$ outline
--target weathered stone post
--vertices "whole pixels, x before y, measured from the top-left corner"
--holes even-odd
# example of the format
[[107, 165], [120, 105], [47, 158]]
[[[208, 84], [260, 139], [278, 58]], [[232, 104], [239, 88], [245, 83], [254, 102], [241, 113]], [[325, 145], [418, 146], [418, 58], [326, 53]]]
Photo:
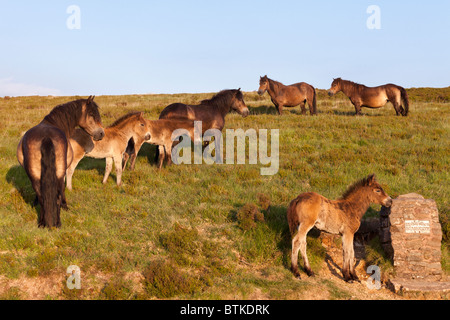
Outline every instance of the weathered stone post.
[[412, 194], [403, 195], [394, 200], [392, 205], [389, 209], [383, 207], [380, 213], [380, 240], [386, 254], [393, 260], [395, 277], [391, 282], [398, 287], [415, 286], [412, 284], [435, 282], [442, 280], [441, 257], [441, 251], [442, 231], [438, 215], [438, 210], [435, 201], [431, 199], [426, 199], [420, 195], [412, 193]]

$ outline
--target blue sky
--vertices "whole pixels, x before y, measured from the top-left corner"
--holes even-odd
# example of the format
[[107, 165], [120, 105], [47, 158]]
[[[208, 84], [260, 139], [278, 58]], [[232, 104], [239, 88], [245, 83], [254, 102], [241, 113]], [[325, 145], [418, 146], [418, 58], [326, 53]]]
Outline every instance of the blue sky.
[[[19, 1], [0, 1], [0, 95], [86, 95], [201, 92], [215, 92], [228, 88], [241, 88], [246, 91], [258, 90], [259, 76], [265, 75], [287, 84], [304, 81], [318, 88], [329, 88], [333, 77], [341, 77], [371, 86], [392, 82], [405, 87], [450, 87], [450, 1], [433, 0], [425, 1], [354, 1], [283, 1], [250, 0], [204, 1], [50, 1]], [[366, 11], [369, 5], [377, 5], [380, 9], [381, 30], [369, 30], [365, 23], [370, 16]], [[81, 13], [79, 30], [69, 30], [65, 24], [70, 15], [66, 11], [70, 5], [78, 5]]]

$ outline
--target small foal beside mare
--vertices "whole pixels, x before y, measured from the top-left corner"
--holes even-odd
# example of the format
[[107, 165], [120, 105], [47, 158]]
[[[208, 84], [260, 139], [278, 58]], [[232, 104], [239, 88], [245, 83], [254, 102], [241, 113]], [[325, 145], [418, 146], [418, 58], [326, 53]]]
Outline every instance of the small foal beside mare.
[[[210, 99], [203, 100], [197, 105], [189, 105], [181, 103], [174, 103], [164, 108], [160, 114], [159, 119], [185, 120], [196, 121], [201, 121], [203, 132], [209, 129], [219, 129], [221, 132], [225, 124], [225, 118], [227, 114], [234, 110], [244, 117], [249, 116], [249, 111], [243, 99], [243, 94], [240, 89], [230, 89], [228, 90], [223, 90], [216, 94]], [[144, 142], [135, 140], [131, 142], [127, 151], [128, 155], [126, 160], [130, 159], [131, 166], [131, 170], [134, 170], [136, 156]], [[156, 151], [155, 159], [157, 163], [161, 164], [160, 154], [165, 157], [164, 153], [169, 151], [161, 145]], [[126, 166], [126, 161], [123, 162]]]
[[[130, 139], [125, 154], [124, 152], [123, 168], [125, 168], [126, 164], [129, 159], [137, 154], [136, 145], [137, 145], [139, 149], [143, 142], [149, 143], [163, 148], [165, 151], [161, 153], [158, 159], [158, 168], [161, 169], [165, 159], [167, 158], [167, 162], [169, 165], [172, 161], [172, 149], [173, 145], [179, 143], [172, 140], [174, 131], [181, 129], [188, 135], [192, 142], [197, 138], [201, 139], [201, 137], [195, 137], [194, 131], [195, 131], [194, 125], [195, 127], [194, 121], [190, 120], [164, 119], [159, 119], [157, 120], [147, 120], [149, 131], [151, 136], [150, 140], [139, 143], [143, 139]], [[202, 126], [202, 134], [205, 132], [204, 128]], [[140, 141], [135, 145], [134, 141]], [[201, 141], [197, 142], [201, 144]]]
[[118, 187], [122, 183], [121, 179], [122, 175], [122, 158], [127, 147], [128, 141], [132, 138], [146, 140], [150, 140], [150, 132], [146, 121], [143, 116], [143, 112], [131, 112], [118, 119], [110, 126], [105, 129], [105, 137], [100, 141], [93, 141], [90, 136], [86, 134], [83, 130], [77, 129], [69, 139], [74, 151], [74, 158], [72, 163], [67, 170], [67, 188], [72, 191], [72, 176], [76, 167], [81, 159], [85, 156], [100, 159], [106, 158], [106, 166], [103, 180], [103, 184], [105, 184], [112, 169], [113, 161], [116, 169], [116, 180]]
[[310, 192], [301, 194], [290, 203], [287, 214], [289, 226], [292, 237], [291, 270], [297, 278], [301, 278], [298, 267], [298, 254], [300, 250], [305, 266], [306, 273], [310, 276], [314, 275], [311, 269], [306, 252], [306, 238], [307, 234], [314, 226], [320, 230], [329, 233], [342, 235], [343, 253], [343, 268], [342, 270], [345, 281], [358, 280], [354, 267], [354, 250], [353, 243], [354, 235], [360, 227], [361, 220], [371, 203], [380, 204], [387, 207], [391, 206], [392, 200], [384, 191], [373, 174], [361, 180], [350, 187], [339, 200], [330, 200], [314, 192]]

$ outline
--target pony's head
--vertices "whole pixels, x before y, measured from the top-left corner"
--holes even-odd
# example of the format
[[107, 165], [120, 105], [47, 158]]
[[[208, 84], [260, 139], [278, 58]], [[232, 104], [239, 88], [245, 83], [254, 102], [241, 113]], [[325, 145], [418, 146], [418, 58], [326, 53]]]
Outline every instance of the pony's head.
[[146, 141], [150, 140], [151, 136], [150, 131], [150, 127], [149, 123], [143, 116], [143, 112], [141, 112], [137, 115], [137, 119], [134, 125], [134, 131], [135, 133]]
[[385, 192], [381, 186], [376, 180], [375, 174], [372, 174], [365, 179], [364, 178], [364, 183], [367, 189], [368, 195], [371, 202], [374, 203], [382, 205], [386, 207], [390, 207], [392, 204], [392, 198]]
[[236, 111], [244, 117], [247, 117], [249, 114], [249, 110], [246, 105], [244, 101], [243, 94], [240, 88], [236, 90], [232, 90], [235, 92], [235, 95], [232, 101], [232, 103], [231, 108]]
[[332, 96], [342, 90], [341, 85], [341, 78], [340, 78], [333, 79], [333, 83], [332, 81], [331, 87], [328, 91], [328, 95], [331, 96]]
[[98, 109], [98, 105], [94, 101], [95, 96], [91, 96], [83, 103], [82, 110], [82, 114], [78, 124], [81, 128], [85, 130], [88, 134], [92, 136], [95, 141], [101, 140], [105, 135], [101, 120], [100, 114]]
[[260, 77], [259, 87], [258, 91], [257, 91], [259, 95], [262, 95], [267, 91], [269, 87], [269, 83], [267, 75], [263, 76], [265, 77]]

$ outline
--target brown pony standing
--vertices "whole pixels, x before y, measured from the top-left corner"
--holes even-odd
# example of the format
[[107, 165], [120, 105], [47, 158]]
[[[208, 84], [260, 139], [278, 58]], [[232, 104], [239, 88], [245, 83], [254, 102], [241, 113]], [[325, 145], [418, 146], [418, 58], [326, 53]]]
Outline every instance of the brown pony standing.
[[306, 252], [306, 237], [309, 230], [315, 226], [318, 229], [333, 234], [338, 234], [342, 235], [343, 250], [343, 268], [342, 270], [345, 281], [358, 280], [354, 267], [354, 257], [353, 238], [360, 226], [361, 219], [369, 207], [371, 203], [377, 203], [388, 207], [392, 204], [392, 200], [383, 190], [376, 180], [373, 174], [351, 186], [339, 200], [330, 200], [314, 192], [310, 192], [301, 194], [290, 203], [287, 214], [288, 221], [292, 239], [291, 270], [297, 278], [301, 278], [298, 268], [298, 254], [300, 250], [305, 265], [306, 273], [310, 276], [314, 275], [309, 264]]
[[67, 167], [71, 164], [73, 156], [72, 148], [68, 140], [77, 125], [79, 126], [96, 140], [100, 140], [105, 136], [97, 104], [93, 101], [95, 97], [91, 96], [87, 99], [81, 99], [57, 106], [36, 126], [27, 131], [20, 141], [17, 150], [17, 157], [19, 162], [24, 168], [31, 182], [41, 209], [38, 223], [39, 227], [61, 227], [60, 208], [67, 209], [65, 194], [64, 179]]
[[303, 114], [306, 114], [306, 109], [305, 104], [308, 102], [310, 114], [313, 115], [317, 114], [316, 93], [314, 87], [304, 82], [302, 82], [286, 86], [279, 82], [272, 80], [265, 75], [264, 77], [260, 77], [260, 86], [258, 92], [259, 95], [263, 95], [267, 90], [271, 98], [271, 99], [277, 110], [279, 115], [281, 115], [283, 107], [293, 107], [300, 105]]
[[[249, 111], [243, 99], [243, 94], [240, 89], [232, 89], [230, 90], [222, 90], [211, 98], [201, 101], [199, 105], [188, 105], [181, 103], [175, 103], [164, 108], [160, 114], [159, 119], [174, 119], [181, 120], [202, 121], [202, 127], [203, 131], [210, 129], [219, 129], [221, 132], [225, 124], [225, 117], [231, 110], [235, 110], [244, 117], [249, 116]], [[132, 170], [134, 169], [135, 161], [137, 155], [144, 141], [136, 141], [130, 142], [130, 146], [127, 151], [129, 155]], [[160, 146], [157, 150], [155, 160], [160, 163], [159, 155], [164, 153], [164, 146]]]
[[361, 107], [376, 108], [380, 108], [386, 105], [387, 102], [391, 102], [393, 105], [397, 115], [407, 116], [409, 111], [409, 102], [407, 92], [403, 87], [393, 84], [388, 84], [376, 87], [369, 87], [350, 81], [339, 78], [333, 80], [331, 87], [327, 93], [331, 96], [341, 91], [348, 97], [354, 106], [356, 111], [356, 115], [361, 115]]
[[72, 191], [72, 176], [77, 165], [84, 156], [100, 159], [106, 158], [106, 166], [103, 180], [103, 184], [106, 183], [113, 166], [113, 161], [116, 168], [116, 182], [119, 187], [122, 183], [121, 179], [122, 175], [122, 158], [128, 144], [128, 141], [132, 138], [146, 140], [150, 140], [150, 134], [147, 122], [143, 117], [143, 112], [131, 112], [118, 119], [110, 126], [105, 129], [105, 137], [100, 141], [93, 141], [90, 136], [86, 134], [83, 130], [77, 129], [70, 138], [70, 142], [74, 152], [74, 158], [71, 164], [67, 170], [67, 188]]

